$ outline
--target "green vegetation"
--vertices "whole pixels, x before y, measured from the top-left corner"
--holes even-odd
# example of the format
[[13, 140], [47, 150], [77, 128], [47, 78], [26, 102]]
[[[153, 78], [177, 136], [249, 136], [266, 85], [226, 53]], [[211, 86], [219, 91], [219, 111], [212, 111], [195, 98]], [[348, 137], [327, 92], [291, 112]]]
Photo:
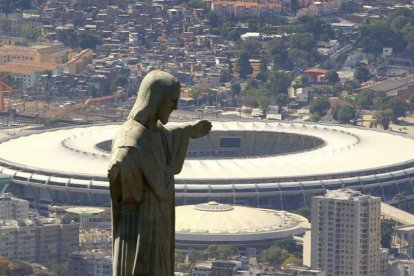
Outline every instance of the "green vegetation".
[[340, 123], [345, 124], [350, 123], [351, 120], [355, 119], [356, 115], [355, 109], [350, 105], [340, 105], [337, 111], [337, 119]]
[[24, 25], [23, 25], [21, 29], [21, 32], [22, 36], [28, 39], [33, 40], [37, 40], [40, 35], [41, 37], [42, 32], [42, 28], [40, 26]]
[[291, 212], [293, 212], [294, 213], [302, 216], [306, 218], [310, 223], [311, 221], [311, 208], [307, 207], [302, 207], [297, 209]]
[[250, 64], [249, 59], [249, 54], [246, 52], [241, 52], [241, 53], [239, 57], [237, 66], [237, 70], [239, 73], [240, 78], [245, 79], [247, 76], [253, 72], [253, 69]]
[[396, 224], [393, 220], [388, 219], [385, 219], [381, 220], [381, 247], [384, 248], [390, 248], [393, 234], [394, 228]]
[[325, 76], [326, 82], [327, 80], [330, 84], [335, 85], [339, 80], [339, 76], [337, 72], [333, 71], [329, 71]]
[[360, 83], [363, 82], [368, 81], [371, 77], [369, 72], [367, 68], [362, 66], [359, 66], [354, 69], [354, 75], [355, 79], [359, 81]]
[[112, 81], [110, 85], [110, 93], [114, 93], [117, 87], [121, 87], [126, 88], [126, 87], [128, 84], [128, 78], [124, 76], [120, 75], [117, 75]]
[[329, 101], [327, 97], [315, 97], [312, 101], [310, 105], [310, 113], [315, 113], [321, 116], [325, 115], [327, 111], [330, 107]]
[[268, 263], [277, 267], [282, 265], [288, 263], [296, 264], [300, 259], [301, 262], [302, 254], [302, 246], [296, 244], [292, 236], [284, 239], [277, 241], [269, 248], [263, 251], [261, 255], [259, 256], [258, 260], [263, 263]]
[[79, 46], [83, 49], [89, 48], [91, 49], [95, 49], [98, 45], [102, 44], [101, 38], [98, 35], [90, 33], [83, 33], [78, 36], [78, 38]]
[[389, 108], [377, 112], [376, 117], [376, 122], [380, 124], [383, 128], [384, 130], [388, 130], [389, 129], [389, 125], [392, 119], [392, 115], [393, 113], [391, 109]]
[[357, 45], [363, 48], [365, 52], [375, 54], [381, 54], [383, 47], [392, 47], [395, 52], [399, 52], [414, 49], [414, 11], [407, 9], [398, 9], [395, 13], [391, 20], [380, 19], [367, 24], [363, 24], [359, 29], [357, 37]]
[[[206, 259], [226, 260], [233, 255], [237, 254], [236, 249], [233, 245], [220, 244], [216, 245], [212, 245], [208, 246], [205, 250], [197, 250], [193, 249], [188, 252], [186, 256], [183, 252], [179, 250], [175, 250], [175, 266], [178, 271], [185, 272], [189, 272], [192, 266], [198, 262], [208, 260]], [[186, 259], [188, 261], [186, 264]]]

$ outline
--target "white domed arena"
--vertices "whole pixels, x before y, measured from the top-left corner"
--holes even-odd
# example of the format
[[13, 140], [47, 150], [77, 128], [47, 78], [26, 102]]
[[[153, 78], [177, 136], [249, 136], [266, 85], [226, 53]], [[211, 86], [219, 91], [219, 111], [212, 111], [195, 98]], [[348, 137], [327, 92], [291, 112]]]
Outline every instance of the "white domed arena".
[[[394, 133], [339, 125], [326, 125], [306, 123], [258, 121], [241, 121], [233, 122], [214, 121], [211, 134], [198, 140], [192, 140], [189, 146], [188, 155], [181, 173], [176, 176], [176, 200], [178, 205], [194, 204], [212, 201], [234, 205], [246, 205], [283, 210], [289, 210], [304, 206], [310, 206], [311, 195], [320, 194], [325, 190], [348, 187], [389, 200], [397, 193], [406, 194], [413, 193], [414, 167], [414, 140]], [[93, 125], [47, 130], [20, 136], [16, 136], [0, 141], [0, 173], [12, 176], [14, 189], [40, 209], [50, 204], [70, 204], [104, 206], [110, 206], [109, 185], [106, 177], [111, 140], [119, 127], [116, 123], [106, 125]]]
[[291, 236], [303, 234], [310, 226], [306, 218], [299, 215], [282, 211], [234, 205], [221, 204], [211, 200], [210, 202], [193, 205], [176, 206], [176, 247], [183, 250], [190, 249], [203, 249], [213, 244], [229, 244], [237, 246], [239, 250], [243, 251], [250, 247], [258, 249], [266, 248], [273, 244], [275, 240], [281, 239]]

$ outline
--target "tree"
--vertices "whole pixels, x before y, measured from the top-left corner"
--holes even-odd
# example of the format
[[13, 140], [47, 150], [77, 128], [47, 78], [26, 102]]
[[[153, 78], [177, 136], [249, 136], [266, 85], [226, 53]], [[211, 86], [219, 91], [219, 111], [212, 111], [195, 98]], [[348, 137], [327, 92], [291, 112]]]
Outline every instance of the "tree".
[[386, 93], [384, 92], [376, 92], [374, 95], [374, 100], [373, 98], [374, 106], [375, 110], [383, 110], [388, 108], [388, 100], [389, 100]]
[[318, 17], [308, 16], [301, 16], [294, 22], [295, 30], [296, 28], [295, 32], [303, 32], [303, 33], [307, 32], [312, 33], [315, 37], [319, 39], [321, 35], [322, 36], [330, 38], [328, 37], [333, 37], [334, 33], [330, 24], [327, 22]]
[[318, 113], [314, 112], [316, 113], [311, 113], [309, 119], [310, 121], [315, 122], [320, 122], [321, 118], [321, 117]]
[[325, 79], [330, 83], [333, 85], [337, 83], [339, 80], [339, 76], [337, 72], [333, 71], [329, 71], [325, 76]]
[[381, 247], [384, 248], [390, 248], [391, 246], [392, 237], [396, 223], [392, 220], [388, 219], [385, 219], [381, 220]]
[[279, 107], [280, 108], [287, 105], [289, 102], [288, 95], [286, 94], [279, 94], [278, 96], [277, 94], [276, 101]]
[[241, 52], [246, 52], [249, 57], [253, 56], [255, 53], [259, 52], [261, 48], [261, 44], [257, 41], [254, 39], [248, 39], [244, 41], [243, 41], [241, 45]]
[[199, 86], [201, 85], [195, 85], [191, 87], [191, 89], [190, 94], [193, 100], [196, 100], [197, 104], [198, 107], [199, 103], [201, 96], [202, 92], [203, 92], [201, 87]]
[[295, 48], [290, 48], [288, 51], [288, 55], [289, 61], [293, 63], [294, 64], [296, 68], [295, 69], [303, 70], [303, 68], [308, 67], [311, 63], [311, 57], [312, 55], [308, 52], [304, 50]]
[[292, 255], [290, 256], [285, 260], [283, 262], [281, 265], [282, 267], [286, 267], [290, 265], [299, 265], [299, 267], [303, 263], [301, 258], [298, 258]]
[[231, 85], [231, 90], [233, 95], [239, 95], [241, 91], [241, 87], [239, 82], [232, 82]]
[[339, 106], [337, 113], [337, 118], [340, 123], [345, 124], [349, 123], [351, 120], [355, 119], [355, 111], [353, 107], [349, 105], [341, 105], [343, 106]]
[[207, 254], [210, 258], [214, 258], [220, 260], [225, 260], [236, 253], [236, 250], [234, 246], [232, 245], [218, 244], [220, 245], [210, 245], [206, 250]]
[[362, 90], [355, 98], [355, 102], [358, 107], [364, 109], [370, 109], [373, 107], [374, 103], [374, 94], [372, 91], [368, 90]]
[[357, 66], [354, 71], [354, 75], [355, 79], [359, 81], [360, 83], [363, 82], [368, 81], [370, 79], [370, 75], [369, 70], [365, 67], [361, 66]]
[[287, 48], [283, 39], [277, 38], [270, 41], [268, 46], [268, 50], [272, 61], [273, 61], [273, 65], [274, 69], [278, 69], [285, 68], [287, 67], [289, 63], [288, 56]]
[[258, 103], [257, 102], [257, 93], [255, 89], [247, 89], [243, 91], [242, 96], [242, 104], [249, 107], [257, 107]]
[[95, 34], [89, 33], [83, 33], [78, 36], [78, 38], [79, 46], [83, 49], [89, 48], [91, 49], [95, 49], [97, 46], [98, 45], [102, 44], [102, 42], [99, 36]]
[[22, 36], [28, 39], [35, 40], [37, 40], [40, 35], [41, 35], [42, 31], [41, 27], [37, 26], [27, 25], [23, 25], [21, 29], [21, 32]]
[[266, 82], [268, 77], [268, 67], [267, 69], [268, 62], [266, 57], [264, 56], [262, 56], [260, 60], [260, 72], [257, 76], [256, 78], [264, 82]]
[[300, 7], [298, 0], [291, 0], [290, 3], [290, 7], [292, 11], [292, 12], [296, 13], [298, 9], [299, 11]]
[[333, 71], [329, 71], [325, 76], [326, 81], [332, 85], [332, 90], [334, 93], [334, 86], [339, 80], [339, 76], [337, 72]]
[[393, 114], [392, 119], [393, 122], [397, 122], [398, 121], [398, 117], [405, 117], [406, 112], [407, 108], [408, 107], [406, 102], [400, 98], [394, 97], [388, 100], [388, 108], [390, 108], [391, 109]]
[[210, 25], [214, 28], [216, 28], [220, 26], [221, 24], [221, 18], [219, 14], [213, 11], [209, 11], [207, 15], [207, 19], [209, 20]]
[[278, 245], [274, 245], [269, 248], [263, 251], [259, 258], [261, 262], [265, 262], [275, 266], [281, 265], [283, 262], [291, 256], [287, 250], [279, 247]]
[[315, 48], [317, 41], [314, 36], [313, 34], [307, 33], [294, 33], [290, 38], [290, 47], [293, 48], [303, 50], [309, 52], [310, 52]]
[[240, 35], [241, 35], [238, 30], [233, 29], [229, 31], [228, 35], [228, 39], [234, 41], [240, 41]]
[[128, 84], [128, 79], [124, 76], [117, 75], [112, 81], [110, 85], [110, 91], [108, 92], [113, 93], [115, 91], [118, 86], [122, 87], [126, 88], [126, 87]]
[[363, 48], [365, 52], [375, 54], [381, 54], [384, 47], [392, 47], [395, 52], [397, 52], [405, 49], [405, 42], [403, 39], [401, 34], [395, 32], [391, 27], [391, 22], [384, 20], [378, 20], [371, 23], [362, 25], [358, 30], [357, 43], [358, 46]]
[[300, 215], [306, 218], [310, 223], [311, 221], [311, 208], [307, 207], [301, 207], [293, 211], [293, 213]]
[[392, 110], [388, 108], [389, 109], [382, 110], [376, 113], [376, 121], [382, 126], [384, 130], [388, 130], [389, 129], [389, 125], [392, 119], [393, 115], [393, 114]]
[[403, 29], [403, 36], [405, 43], [406, 41], [407, 46], [407, 50], [414, 50], [414, 25], [410, 24], [407, 24]]
[[275, 72], [272, 74], [270, 74], [269, 79], [268, 88], [272, 96], [276, 97], [281, 94], [286, 94], [287, 96], [288, 90], [288, 89], [291, 83], [291, 79], [290, 78], [286, 73], [280, 72]]
[[316, 113], [320, 116], [323, 116], [330, 107], [329, 101], [327, 97], [317, 97], [313, 99], [310, 106], [310, 112], [312, 113]]
[[240, 78], [244, 78], [243, 79], [247, 77], [247, 75], [251, 74], [253, 71], [253, 69], [249, 61], [249, 56], [247, 52], [242, 52], [239, 57], [238, 62], [238, 69], [240, 77]]
[[408, 17], [402, 15], [398, 15], [393, 18], [391, 22], [391, 27], [394, 32], [399, 33], [399, 32], [403, 32], [404, 27], [409, 24], [413, 24], [414, 23], [412, 19]]
[[264, 110], [269, 106], [270, 102], [270, 94], [268, 90], [264, 87], [263, 87], [259, 89], [257, 94], [256, 99], [258, 107]]
[[351, 92], [359, 87], [359, 86], [356, 82], [352, 81], [346, 81], [344, 84], [344, 89], [349, 92]]
[[414, 94], [411, 94], [408, 99], [408, 107], [410, 112], [412, 113], [414, 110]]

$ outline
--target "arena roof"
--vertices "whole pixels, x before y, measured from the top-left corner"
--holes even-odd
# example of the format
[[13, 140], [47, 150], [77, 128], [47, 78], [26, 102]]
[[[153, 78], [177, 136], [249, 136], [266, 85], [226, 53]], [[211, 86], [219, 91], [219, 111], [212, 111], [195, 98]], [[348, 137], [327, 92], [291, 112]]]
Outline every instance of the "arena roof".
[[278, 211], [265, 209], [223, 204], [212, 201], [211, 202], [195, 205], [176, 206], [176, 240], [197, 241], [207, 241], [211, 242], [218, 241], [250, 241], [281, 238], [304, 233], [310, 226], [306, 218], [301, 216], [283, 211]]
[[[213, 122], [213, 131], [258, 131], [279, 132], [301, 134], [317, 137], [325, 141], [325, 145], [310, 150], [288, 154], [273, 156], [243, 158], [205, 159], [186, 160], [182, 172], [175, 178], [179, 180], [210, 180], [217, 179], [234, 181], [238, 179], [262, 179], [295, 178], [303, 176], [315, 176], [356, 172], [389, 167], [413, 162], [414, 140], [393, 133], [360, 128], [332, 125], [258, 121], [240, 121], [236, 122]], [[109, 154], [96, 147], [98, 143], [113, 137], [119, 125], [95, 125], [89, 126], [50, 130], [23, 136], [14, 137], [0, 143], [0, 167], [13, 167], [13, 170], [26, 171], [49, 175], [68, 175], [72, 177], [81, 177], [106, 179]], [[8, 174], [7, 169], [2, 169], [1, 173]]]

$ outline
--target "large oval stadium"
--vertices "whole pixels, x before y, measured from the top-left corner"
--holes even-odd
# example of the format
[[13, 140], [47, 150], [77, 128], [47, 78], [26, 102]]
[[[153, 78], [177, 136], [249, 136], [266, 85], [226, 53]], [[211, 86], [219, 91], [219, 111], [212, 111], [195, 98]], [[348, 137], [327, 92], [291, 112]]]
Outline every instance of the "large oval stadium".
[[[216, 121], [213, 125], [213, 130], [209, 136], [191, 142], [188, 151], [188, 157], [180, 174], [176, 176], [176, 196], [177, 204], [194, 204], [214, 200], [222, 203], [239, 204], [288, 210], [302, 206], [310, 206], [310, 197], [327, 189], [337, 189], [341, 187], [351, 187], [380, 197], [385, 201], [392, 199], [395, 194], [408, 194], [413, 192], [414, 168], [414, 140], [394, 133], [337, 125], [326, 125], [290, 122], [250, 121], [234, 121], [230, 122]], [[49, 204], [72, 204], [106, 206], [110, 204], [108, 183], [106, 177], [111, 139], [120, 125], [114, 124], [107, 124], [47, 130], [4, 139], [0, 143], [0, 173], [12, 176], [13, 188], [39, 208], [45, 207]]]

